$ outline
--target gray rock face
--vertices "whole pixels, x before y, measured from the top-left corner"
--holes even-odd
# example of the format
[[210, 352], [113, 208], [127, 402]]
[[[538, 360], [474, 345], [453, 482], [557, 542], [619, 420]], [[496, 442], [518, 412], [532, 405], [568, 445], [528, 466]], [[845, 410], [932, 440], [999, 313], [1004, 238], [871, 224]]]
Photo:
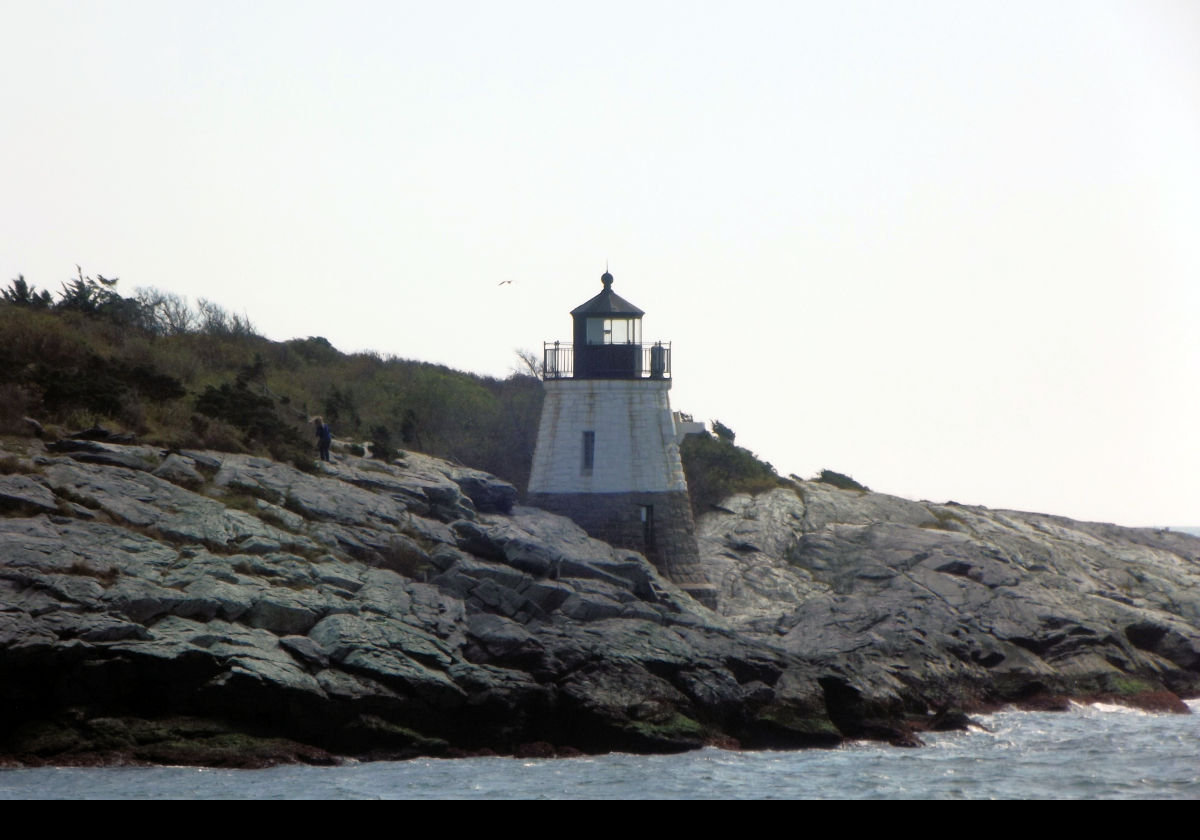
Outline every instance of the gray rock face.
[[153, 470], [153, 474], [157, 477], [185, 487], [194, 489], [203, 485], [205, 480], [203, 476], [198, 470], [194, 459], [172, 453], [167, 456], [158, 467]]
[[[0, 697], [11, 712], [0, 724], [0, 753], [28, 760], [94, 760], [116, 749], [95, 734], [113, 721], [144, 734], [147, 720], [179, 717], [209, 738], [214, 726], [281, 737], [333, 751], [371, 757], [486, 749], [510, 752], [534, 742], [587, 750], [677, 750], [716, 741], [782, 745], [835, 743], [840, 736], [827, 711], [817, 669], [798, 656], [732, 632], [730, 623], [699, 607], [636, 554], [591, 539], [568, 520], [512, 503], [516, 491], [493, 478], [412, 453], [395, 466], [346, 457], [313, 474], [251, 456], [191, 452], [169, 455], [105, 443], [102, 463], [91, 445], [40, 458], [40, 473], [0, 477]], [[189, 741], [189, 752], [139, 747], [148, 760], [211, 761]]]
[[110, 444], [94, 440], [78, 439], [63, 439], [47, 445], [46, 450], [57, 453], [68, 453], [73, 460], [83, 463], [91, 463], [124, 467], [136, 470], [152, 470], [159, 454], [152, 448], [140, 446]]
[[43, 480], [20, 474], [0, 476], [0, 509], [26, 509], [35, 511], [52, 512], [57, 511], [57, 501], [55, 496]]
[[1200, 690], [1197, 654], [1200, 648], [1200, 539], [1172, 532], [1128, 529], [1037, 514], [912, 502], [879, 494], [844, 491], [817, 483], [803, 483], [795, 489], [727, 500], [724, 512], [707, 513], [698, 524], [708, 573], [721, 587], [721, 612], [745, 631], [807, 656], [856, 662], [857, 673], [885, 686], [887, 673], [923, 702], [1010, 701], [1035, 692], [1126, 695], [1166, 689], [1192, 696]]
[[504, 482], [414, 453], [393, 464], [344, 457], [311, 473], [259, 458], [208, 452], [163, 453], [106, 442], [23, 461], [31, 473], [0, 476], [0, 754], [19, 761], [129, 760], [235, 764], [253, 742], [261, 760], [331, 760], [328, 752], [374, 758], [487, 750], [516, 753], [537, 744], [590, 751], [687, 749], [706, 743], [783, 747], [835, 744], [845, 736], [912, 742], [911, 727], [942, 725], [931, 712], [1051, 694], [1125, 696], [1200, 690], [1200, 539], [1027, 514], [913, 502], [813, 485], [732, 500], [697, 523], [706, 572], [721, 589], [719, 615], [701, 607], [636, 554], [590, 538], [569, 520], [514, 503]]

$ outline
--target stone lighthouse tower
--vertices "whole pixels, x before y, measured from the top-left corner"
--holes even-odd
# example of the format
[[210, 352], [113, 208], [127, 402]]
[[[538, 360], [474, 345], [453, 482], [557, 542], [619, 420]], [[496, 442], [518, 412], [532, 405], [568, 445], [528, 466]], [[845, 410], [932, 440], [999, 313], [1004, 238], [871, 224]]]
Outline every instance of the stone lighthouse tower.
[[613, 276], [606, 272], [602, 277], [603, 291], [572, 311], [573, 343], [547, 342], [544, 351], [544, 403], [528, 490], [530, 504], [570, 517], [593, 537], [643, 553], [661, 572], [706, 605], [715, 606], [716, 589], [705, 578], [699, 564], [695, 531], [668, 393], [671, 383], [671, 351], [669, 343], [642, 344], [642, 311], [613, 292]]

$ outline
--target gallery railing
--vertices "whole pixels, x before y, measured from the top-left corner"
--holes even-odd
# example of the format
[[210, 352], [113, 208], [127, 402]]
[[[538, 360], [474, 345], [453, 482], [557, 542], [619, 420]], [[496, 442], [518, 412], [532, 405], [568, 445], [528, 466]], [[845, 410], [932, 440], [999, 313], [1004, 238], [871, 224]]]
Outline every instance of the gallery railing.
[[623, 344], [584, 345], [577, 349], [570, 343], [548, 342], [544, 344], [543, 378], [547, 380], [566, 379], [671, 379], [671, 342], [657, 342], [651, 345]]

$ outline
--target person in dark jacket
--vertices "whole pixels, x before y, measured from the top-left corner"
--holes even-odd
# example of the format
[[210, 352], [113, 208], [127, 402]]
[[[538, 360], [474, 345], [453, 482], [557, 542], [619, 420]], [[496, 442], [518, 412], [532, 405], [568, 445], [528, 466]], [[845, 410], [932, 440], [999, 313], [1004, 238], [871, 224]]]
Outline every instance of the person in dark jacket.
[[314, 423], [319, 453], [320, 460], [327, 462], [331, 461], [329, 452], [332, 438], [332, 434], [328, 425], [319, 416], [314, 419]]

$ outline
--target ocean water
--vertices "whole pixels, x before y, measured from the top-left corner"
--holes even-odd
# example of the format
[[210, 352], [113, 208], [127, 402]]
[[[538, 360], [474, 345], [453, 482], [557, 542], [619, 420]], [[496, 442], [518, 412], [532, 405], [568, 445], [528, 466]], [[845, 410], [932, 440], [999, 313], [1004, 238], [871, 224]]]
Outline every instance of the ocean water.
[[[835, 749], [786, 752], [733, 752], [711, 749], [675, 756], [614, 755], [553, 761], [494, 758], [364, 763], [331, 768], [289, 766], [262, 770], [222, 770], [187, 768], [47, 768], [0, 771], [0, 798], [12, 798], [422, 799], [471, 798], [528, 799], [653, 799], [929, 798], [940, 799], [1015, 798], [1200, 798], [1200, 715], [1155, 715], [1099, 704], [1059, 713], [1003, 712], [978, 718], [985, 728], [925, 736], [926, 748], [904, 749], [863, 743]], [[1200, 712], [1200, 701], [1191, 701], [1193, 712]]]

